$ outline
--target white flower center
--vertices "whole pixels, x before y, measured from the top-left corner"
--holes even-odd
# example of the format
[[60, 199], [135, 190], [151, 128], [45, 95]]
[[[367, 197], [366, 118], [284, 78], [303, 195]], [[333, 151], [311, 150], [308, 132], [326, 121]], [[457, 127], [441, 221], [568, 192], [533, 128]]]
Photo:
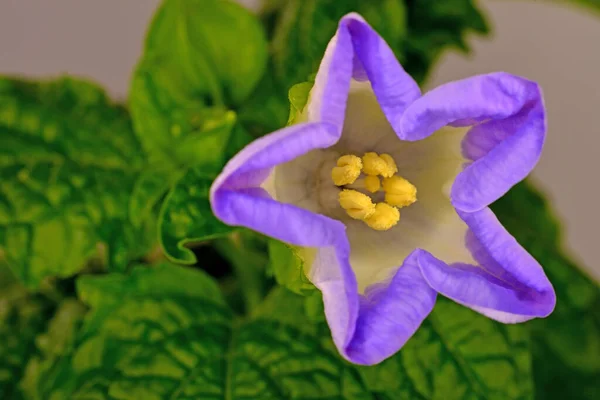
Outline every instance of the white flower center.
[[[421, 248], [431, 252], [447, 263], [461, 262], [474, 263], [471, 254], [465, 249], [464, 240], [467, 229], [466, 225], [458, 216], [450, 203], [449, 194], [450, 184], [461, 169], [464, 161], [460, 151], [460, 144], [466, 129], [445, 128], [426, 139], [415, 142], [401, 141], [392, 129], [380, 108], [369, 84], [354, 82], [349, 96], [342, 136], [337, 144], [327, 150], [316, 150], [275, 168], [272, 195], [279, 201], [292, 204], [341, 221], [346, 225], [351, 248], [350, 262], [357, 277], [360, 292], [372, 284], [388, 279], [414, 249]], [[403, 208], [399, 222], [388, 230], [375, 230], [368, 227], [363, 220], [352, 218], [340, 205], [340, 192], [344, 188], [336, 186], [332, 179], [332, 172], [341, 156], [352, 154], [360, 156], [370, 152], [388, 154], [393, 158], [401, 175], [418, 188], [418, 201], [409, 207]], [[384, 191], [371, 195], [375, 202], [383, 201]]]

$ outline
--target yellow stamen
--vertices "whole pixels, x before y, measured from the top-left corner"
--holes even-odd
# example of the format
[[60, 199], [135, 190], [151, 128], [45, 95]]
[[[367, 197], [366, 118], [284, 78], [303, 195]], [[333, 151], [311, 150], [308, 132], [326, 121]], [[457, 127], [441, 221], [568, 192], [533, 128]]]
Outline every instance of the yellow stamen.
[[386, 162], [387, 166], [387, 169], [384, 174], [381, 175], [385, 177], [386, 178], [387, 178], [391, 177], [398, 172], [398, 169], [396, 164], [393, 158], [388, 154], [381, 154], [380, 157], [382, 159]]
[[375, 211], [375, 206], [369, 196], [355, 190], [344, 189], [339, 194], [339, 202], [341, 206], [347, 213], [351, 217], [355, 219], [363, 220], [371, 216]]
[[404, 178], [397, 176], [392, 176], [383, 180], [383, 189], [385, 192], [385, 202], [393, 206], [400, 207], [400, 208], [408, 206], [414, 203], [417, 199], [416, 195], [417, 191], [416, 187]]
[[367, 175], [374, 176], [380, 175], [384, 177], [390, 177], [394, 175], [397, 171], [397, 167], [392, 157], [386, 154], [382, 154], [381, 156], [374, 152], [367, 152], [363, 157], [362, 161], [363, 163], [363, 167], [362, 171]]
[[354, 155], [344, 155], [337, 160], [337, 166], [333, 168], [331, 173], [332, 179], [335, 185], [340, 186], [346, 185], [354, 183], [359, 176], [361, 172], [362, 166], [362, 162], [360, 158]]
[[363, 172], [367, 175], [377, 176], [384, 172], [387, 166], [384, 160], [379, 157], [376, 152], [366, 152], [362, 159], [363, 165]]
[[[399, 208], [408, 206], [416, 201], [416, 187], [404, 178], [396, 175], [398, 168], [393, 158], [388, 154], [379, 155], [374, 152], [368, 152], [363, 155], [362, 159], [354, 155], [344, 155], [337, 160], [337, 166], [332, 169], [332, 179], [336, 186], [344, 186], [338, 196], [339, 204], [351, 218], [364, 221], [370, 228], [380, 231], [389, 230], [399, 222], [400, 218]], [[375, 204], [369, 196], [361, 191], [375, 193], [382, 189], [385, 193], [385, 202]], [[364, 177], [359, 179], [362, 171]], [[384, 177], [382, 182], [378, 176]]]
[[379, 177], [369, 175], [364, 178], [364, 183], [365, 189], [372, 193], [375, 193], [380, 190], [381, 184]]
[[400, 219], [400, 213], [398, 209], [389, 205], [385, 203], [377, 203], [375, 207], [375, 212], [364, 220], [366, 224], [370, 227], [375, 230], [382, 231], [388, 230], [397, 224]]

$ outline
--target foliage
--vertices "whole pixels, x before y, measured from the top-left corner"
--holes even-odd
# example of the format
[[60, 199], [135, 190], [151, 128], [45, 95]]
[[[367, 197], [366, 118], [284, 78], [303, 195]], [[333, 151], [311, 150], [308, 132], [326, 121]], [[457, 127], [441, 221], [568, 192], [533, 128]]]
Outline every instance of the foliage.
[[4, 399], [281, 399], [285, 398], [342, 399], [591, 399], [600, 397], [600, 313], [600, 290], [560, 249], [560, 228], [542, 196], [528, 183], [519, 184], [493, 206], [508, 230], [543, 264], [560, 300], [551, 317], [513, 326], [499, 324], [442, 298], [419, 330], [400, 352], [375, 367], [358, 367], [347, 362], [336, 352], [324, 317], [321, 296], [304, 274], [301, 250], [248, 231], [223, 225], [211, 212], [209, 194], [213, 180], [233, 154], [256, 137], [278, 129], [306, 103], [312, 77], [341, 16], [353, 10], [362, 14], [386, 39], [407, 70], [422, 84], [435, 59], [448, 47], [468, 51], [467, 33], [488, 33], [486, 21], [471, 0], [375, 0], [371, 1], [271, 0], [258, 18], [233, 2], [224, 0], [164, 0], [150, 25], [141, 58], [133, 74], [127, 107], [113, 103], [96, 84], [70, 77], [38, 82], [8, 77], [0, 78], [0, 361], [0, 396]]
[[144, 167], [144, 157], [126, 111], [123, 107], [112, 104], [103, 91], [91, 83], [70, 78], [38, 83], [0, 77], [0, 133], [2, 140], [0, 151], [0, 172], [2, 179], [0, 190], [0, 246], [4, 251], [4, 256], [16, 275], [28, 286], [35, 287], [47, 276], [68, 276], [79, 271], [91, 257], [105, 258], [110, 269], [123, 270], [129, 260], [141, 256], [156, 239], [147, 233], [156, 220], [143, 221], [137, 226], [131, 224], [127, 205], [134, 185]]

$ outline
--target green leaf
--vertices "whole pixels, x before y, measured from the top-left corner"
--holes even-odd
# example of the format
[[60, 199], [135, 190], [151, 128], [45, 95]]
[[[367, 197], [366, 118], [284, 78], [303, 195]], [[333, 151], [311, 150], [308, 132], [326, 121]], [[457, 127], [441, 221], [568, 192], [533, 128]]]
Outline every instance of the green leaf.
[[304, 271], [304, 265], [305, 255], [299, 253], [309, 251], [305, 249], [299, 249], [274, 239], [270, 239], [268, 244], [270, 263], [270, 271], [275, 278], [277, 283], [285, 287], [295, 293], [305, 295], [310, 294], [316, 290], [315, 286], [309, 281]]
[[294, 123], [300, 122], [302, 118], [302, 113], [305, 107], [308, 102], [309, 95], [311, 90], [313, 86], [313, 82], [301, 82], [303, 83], [298, 83], [291, 87], [288, 93], [288, 99], [290, 104], [290, 108], [288, 120], [288, 124], [290, 125]]
[[[212, 155], [212, 159], [203, 158], [195, 162], [195, 166], [191, 168], [178, 180], [174, 184], [163, 203], [159, 217], [159, 240], [166, 255], [175, 262], [186, 264], [192, 264], [196, 262], [196, 257], [185, 245], [208, 240], [223, 236], [232, 231], [232, 227], [226, 225], [219, 221], [212, 213], [209, 198], [210, 187], [223, 166], [225, 160], [229, 159], [251, 140], [249, 135], [239, 124], [234, 126], [230, 125], [222, 125], [211, 133], [214, 137], [212, 149], [205, 148], [201, 151]], [[149, 185], [151, 189], [163, 190], [164, 185]]]
[[[520, 326], [499, 324], [443, 298], [439, 298], [434, 310], [414, 336], [398, 353], [377, 366], [369, 367], [353, 367], [336, 356], [328, 327], [325, 323], [321, 305], [320, 316], [308, 319], [299, 317], [306, 308], [305, 298], [280, 289], [275, 291], [265, 304], [259, 319], [271, 319], [297, 329], [296, 338], [318, 350], [320, 354], [300, 359], [313, 359], [316, 366], [330, 354], [337, 367], [327, 370], [339, 370], [329, 382], [306, 373], [296, 383], [304, 389], [298, 389], [306, 398], [314, 394], [316, 398], [399, 399], [504, 399], [530, 398], [532, 392], [528, 332]], [[319, 384], [332, 384], [328, 391], [321, 394]], [[332, 388], [339, 382], [340, 388]]]
[[215, 171], [207, 171], [202, 167], [197, 167], [189, 170], [175, 185], [171, 190], [162, 206], [159, 221], [159, 239], [165, 253], [169, 258], [176, 262], [186, 264], [194, 264], [197, 260], [192, 251], [185, 246], [187, 245], [224, 236], [231, 232], [233, 228], [224, 224], [213, 215], [209, 200], [209, 190], [215, 176]]
[[252, 92], [262, 75], [267, 62], [267, 45], [261, 25], [249, 12], [239, 5], [229, 1], [209, 0], [165, 0], [157, 12], [149, 29], [143, 56], [134, 74], [129, 98], [134, 124], [143, 146], [157, 165], [167, 163], [174, 167], [180, 165], [191, 166], [195, 160], [203, 159], [207, 162], [214, 157], [222, 157], [222, 152], [214, 152], [210, 142], [215, 138], [206, 137], [215, 123], [222, 124], [225, 120], [230, 126], [235, 120], [235, 114], [227, 109], [238, 106]]
[[225, 100], [237, 104], [248, 96], [262, 75], [267, 57], [267, 44], [262, 27], [255, 17], [243, 7], [233, 1], [209, 0], [165, 0], [157, 12], [148, 32], [145, 45], [145, 55], [173, 56], [179, 62], [186, 81], [191, 83], [199, 95], [210, 94], [215, 104]]
[[560, 252], [561, 245], [560, 228], [543, 197], [528, 184], [524, 183], [517, 186], [494, 205], [494, 210], [504, 225], [531, 254], [538, 259], [554, 286], [557, 296], [557, 305], [555, 311], [549, 317], [532, 321], [528, 324], [532, 330], [533, 362], [536, 392], [536, 399], [595, 399], [600, 397], [600, 357], [596, 356], [600, 353], [600, 287], [582, 272], [576, 265]]
[[[250, 133], [253, 137], [259, 137], [281, 128], [285, 125], [289, 112], [289, 108], [285, 100], [287, 89], [279, 84], [272, 73], [266, 72], [262, 79], [250, 97], [251, 100], [246, 102], [240, 107], [239, 114], [239, 121]], [[270, 64], [267, 71], [274, 70]]]
[[[132, 187], [144, 165], [144, 157], [138, 141], [132, 131], [128, 114], [123, 108], [112, 104], [101, 89], [88, 82], [67, 78], [38, 83], [0, 77], [0, 245], [10, 266], [18, 277], [29, 286], [36, 287], [45, 276], [69, 276], [81, 269], [91, 256], [107, 257], [109, 266], [122, 269], [130, 259], [141, 255], [153, 241], [144, 236], [147, 227], [130, 225], [127, 206]], [[143, 221], [152, 226], [153, 220]]]
[[29, 295], [25, 289], [12, 275], [0, 259], [0, 399], [17, 399], [21, 398], [17, 385], [24, 371], [27, 360], [34, 351], [34, 341], [37, 334], [44, 329], [46, 316], [52, 312], [52, 304], [39, 295]]
[[37, 353], [28, 360], [23, 377], [19, 385], [22, 392], [27, 399], [40, 399], [44, 397], [37, 390], [44, 383], [40, 380], [49, 375], [58, 365], [64, 354], [68, 353], [72, 348], [86, 310], [84, 306], [78, 301], [72, 298], [68, 298], [60, 304], [52, 318], [48, 321], [47, 330], [37, 336], [35, 340]]
[[221, 296], [218, 287], [201, 272], [169, 265], [161, 265], [153, 268], [139, 267], [129, 276], [115, 274], [102, 277], [83, 277], [78, 282], [79, 295], [92, 309], [78, 338], [76, 346], [49, 375], [40, 377], [36, 391], [41, 394], [41, 399], [92, 398], [101, 399], [105, 398], [138, 399], [213, 398], [214, 393], [222, 394], [223, 382], [227, 377], [226, 350], [231, 339], [232, 316]]
[[500, 325], [456, 304], [442, 300], [430, 318], [401, 352], [376, 367], [357, 367], [343, 360], [336, 351], [322, 313], [310, 319], [304, 316], [304, 298], [283, 289], [275, 290], [252, 317], [242, 320], [235, 318], [228, 309], [215, 284], [200, 271], [167, 265], [151, 268], [138, 267], [130, 276], [118, 275], [80, 278], [78, 288], [80, 295], [92, 308], [74, 348], [53, 373], [38, 380], [37, 392], [45, 399], [81, 398], [110, 399], [284, 399], [288, 398], [399, 399], [525, 398], [530, 395], [528, 344], [524, 330], [516, 326]]
[[[407, 345], [403, 353], [408, 375], [412, 377], [418, 389], [422, 387], [426, 398], [485, 398], [510, 399], [531, 398], [532, 390], [530, 343], [526, 328], [518, 325], [504, 325], [488, 319], [460, 305], [439, 297], [434, 311], [425, 321], [422, 327]], [[434, 364], [444, 372], [432, 378], [428, 376]]]
[[143, 224], [143, 221], [154, 216], [154, 210], [161, 205], [165, 195], [180, 177], [178, 173], [172, 170], [168, 170], [156, 168], [149, 168], [146, 170], [142, 171], [133, 187], [129, 203], [129, 211], [132, 223], [136, 226]]

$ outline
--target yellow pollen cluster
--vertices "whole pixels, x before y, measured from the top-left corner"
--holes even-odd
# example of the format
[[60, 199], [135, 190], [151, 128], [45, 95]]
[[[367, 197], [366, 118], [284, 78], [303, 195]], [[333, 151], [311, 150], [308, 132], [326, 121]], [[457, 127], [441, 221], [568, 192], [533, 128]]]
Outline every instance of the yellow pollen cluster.
[[400, 208], [408, 206], [417, 201], [416, 195], [417, 191], [415, 186], [405, 179], [399, 176], [391, 176], [393, 177], [383, 179], [383, 189], [385, 192], [385, 202], [393, 206], [400, 207]]
[[372, 216], [375, 211], [375, 205], [370, 197], [362, 193], [355, 190], [344, 189], [339, 194], [339, 202], [342, 208], [344, 208], [349, 216], [355, 219], [364, 220]]
[[[336, 186], [343, 186], [355, 184], [362, 172], [365, 176], [362, 182], [362, 187], [371, 193], [377, 193], [382, 187], [385, 194], [385, 202], [375, 204], [368, 195], [353, 189], [343, 189], [339, 194], [339, 204], [351, 218], [363, 221], [372, 229], [382, 231], [388, 230], [397, 224], [400, 218], [399, 208], [408, 206], [416, 202], [416, 187], [404, 178], [396, 175], [398, 171], [397, 165], [391, 156], [387, 154], [378, 155], [374, 152], [368, 152], [363, 155], [362, 159], [354, 155], [345, 155], [339, 158], [336, 165], [332, 170], [332, 180]], [[382, 183], [379, 176], [384, 178]]]
[[380, 175], [386, 178], [392, 177], [398, 170], [395, 162], [391, 156], [387, 154], [383, 154], [379, 155], [374, 152], [368, 152], [362, 157], [363, 167], [363, 172], [367, 175], [371, 176], [375, 176]]
[[340, 157], [337, 161], [337, 166], [332, 169], [332, 179], [335, 185], [341, 186], [354, 183], [359, 176], [361, 172], [363, 165], [361, 160], [359, 157], [352, 155], [347, 155]]

